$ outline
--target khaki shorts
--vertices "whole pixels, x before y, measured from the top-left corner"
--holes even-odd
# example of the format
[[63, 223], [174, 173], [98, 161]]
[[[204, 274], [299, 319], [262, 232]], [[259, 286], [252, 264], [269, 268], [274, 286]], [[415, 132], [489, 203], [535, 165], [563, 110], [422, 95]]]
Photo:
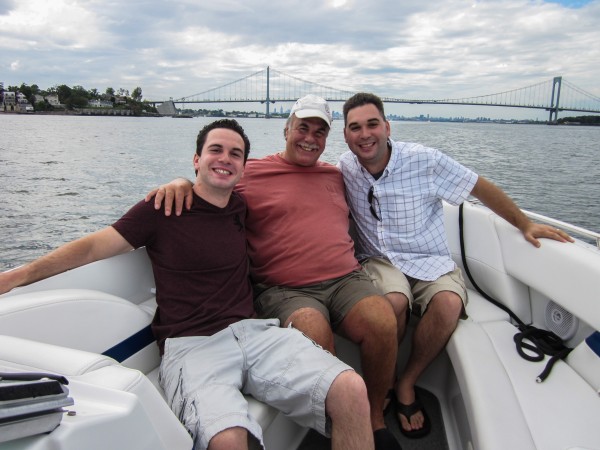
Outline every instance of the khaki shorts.
[[466, 314], [464, 310], [468, 301], [466, 288], [461, 270], [457, 268], [433, 281], [425, 281], [419, 280], [406, 276], [387, 259], [371, 257], [361, 262], [363, 267], [373, 281], [373, 283], [381, 293], [398, 292], [403, 294], [408, 298], [411, 311], [416, 314], [422, 316], [426, 310], [429, 303], [435, 294], [442, 291], [450, 291], [456, 293], [461, 299], [464, 304], [462, 318], [467, 318]]
[[370, 296], [381, 295], [378, 291], [365, 271], [357, 270], [345, 276], [308, 286], [295, 287], [281, 286], [267, 287], [263, 285], [256, 285], [254, 290], [255, 294], [254, 307], [260, 318], [278, 318], [283, 325], [292, 313], [302, 308], [309, 307], [320, 311], [329, 321], [334, 331], [338, 328], [349, 311], [360, 301]]

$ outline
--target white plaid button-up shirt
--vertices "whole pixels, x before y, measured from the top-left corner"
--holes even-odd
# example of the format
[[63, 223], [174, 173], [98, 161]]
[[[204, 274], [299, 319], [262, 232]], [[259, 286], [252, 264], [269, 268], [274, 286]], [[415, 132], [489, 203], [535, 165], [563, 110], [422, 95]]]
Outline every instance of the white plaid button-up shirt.
[[[424, 281], [434, 280], [455, 268], [448, 246], [444, 224], [442, 199], [456, 206], [467, 199], [478, 178], [477, 174], [436, 149], [428, 148], [418, 144], [389, 141], [392, 148], [390, 160], [381, 177], [377, 180], [362, 167], [355, 155], [349, 152], [343, 154], [338, 165], [343, 174], [348, 202], [357, 227], [357, 257], [361, 259], [372, 256], [384, 256], [407, 276]], [[368, 192], [373, 187], [372, 204], [368, 200]], [[372, 205], [380, 220], [374, 217], [370, 210]]]

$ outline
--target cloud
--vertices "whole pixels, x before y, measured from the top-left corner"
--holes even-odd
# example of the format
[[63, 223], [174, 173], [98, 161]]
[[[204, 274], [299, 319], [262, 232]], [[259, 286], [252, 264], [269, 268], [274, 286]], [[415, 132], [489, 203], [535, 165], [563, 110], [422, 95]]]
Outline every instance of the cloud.
[[578, 86], [600, 97], [597, 81], [600, 56], [598, 24], [600, 20], [600, 0], [586, 1], [499, 0], [494, 2], [455, 0], [437, 2], [382, 0], [314, 0], [275, 2], [264, 0], [182, 0], [165, 2], [157, 0], [104, 1], [98, 0], [0, 0], [0, 73], [7, 73], [5, 84], [35, 83], [44, 88], [57, 84], [82, 85], [87, 88], [122, 87], [131, 90], [138, 85], [143, 88], [145, 98], [156, 99], [176, 98], [208, 90], [239, 79], [270, 66], [289, 75], [324, 85], [349, 90], [371, 90], [382, 95], [406, 98], [453, 98], [488, 94], [523, 87], [561, 75]]
[[5, 15], [9, 13], [14, 7], [16, 4], [16, 0], [0, 0], [0, 15]]

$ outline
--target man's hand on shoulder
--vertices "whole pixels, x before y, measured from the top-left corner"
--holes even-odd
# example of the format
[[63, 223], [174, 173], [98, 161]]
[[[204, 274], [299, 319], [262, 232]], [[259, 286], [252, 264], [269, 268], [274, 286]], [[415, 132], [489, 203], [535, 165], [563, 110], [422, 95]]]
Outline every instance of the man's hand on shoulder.
[[191, 208], [193, 201], [193, 185], [189, 180], [182, 178], [178, 178], [166, 184], [152, 190], [146, 195], [145, 200], [148, 203], [154, 196], [154, 208], [159, 210], [164, 201], [165, 213], [166, 217], [171, 215], [173, 206], [175, 206], [175, 215], [180, 216], [183, 210], [184, 204], [187, 211]]

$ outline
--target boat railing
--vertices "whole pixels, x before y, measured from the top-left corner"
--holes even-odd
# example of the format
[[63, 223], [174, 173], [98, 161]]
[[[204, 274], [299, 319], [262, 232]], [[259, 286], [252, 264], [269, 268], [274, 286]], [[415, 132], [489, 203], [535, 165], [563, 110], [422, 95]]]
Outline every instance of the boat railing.
[[[595, 246], [600, 249], [600, 233], [589, 230], [585, 228], [581, 227], [536, 213], [522, 209], [526, 216], [533, 220], [544, 223], [563, 230], [569, 233], [582, 237], [591, 242], [595, 242]], [[477, 199], [470, 199], [469, 201], [473, 204], [482, 205], [482, 202]]]
[[526, 210], [522, 210], [528, 217], [534, 220], [545, 223], [568, 232], [574, 234], [585, 237], [595, 242], [597, 248], [600, 248], [600, 233], [596, 232], [571, 224], [536, 213]]

